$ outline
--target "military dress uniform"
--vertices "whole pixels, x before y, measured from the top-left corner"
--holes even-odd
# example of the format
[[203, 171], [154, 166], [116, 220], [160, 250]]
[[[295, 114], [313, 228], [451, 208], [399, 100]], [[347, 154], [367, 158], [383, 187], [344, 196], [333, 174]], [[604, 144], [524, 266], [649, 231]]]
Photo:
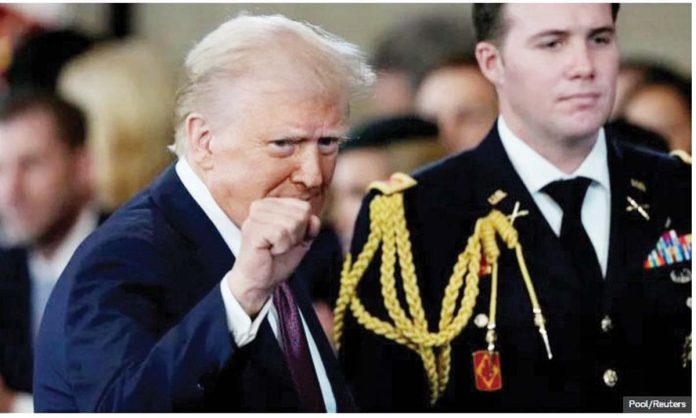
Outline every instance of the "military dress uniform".
[[[609, 255], [603, 284], [584, 290], [575, 268], [512, 165], [495, 126], [478, 148], [453, 156], [416, 172], [414, 184], [401, 189], [418, 289], [429, 331], [437, 330], [446, 287], [453, 268], [474, 230], [477, 220], [496, 210], [506, 215], [525, 210], [525, 216], [516, 217], [514, 225], [536, 299], [543, 313], [546, 340], [541, 336], [539, 324], [535, 322], [529, 287], [522, 278], [519, 257], [502, 244], [497, 264], [495, 348], [499, 362], [484, 375], [473, 353], [486, 350], [492, 283], [483, 261], [474, 308], [464, 328], [452, 339], [446, 385], [436, 400], [431, 397], [431, 387], [422, 356], [397, 338], [386, 338], [359, 324], [349, 302], [340, 331], [340, 360], [362, 411], [622, 411], [622, 396], [659, 395], [690, 395], [691, 272], [690, 251], [691, 215], [690, 165], [675, 157], [639, 149], [610, 136], [606, 140], [611, 196]], [[358, 283], [355, 295], [367, 312], [384, 322], [391, 322], [380, 280], [382, 269], [379, 247]], [[372, 190], [365, 199], [357, 225], [352, 250], [353, 261], [363, 252], [370, 230], [370, 204], [384, 191]], [[409, 305], [404, 289], [397, 285], [397, 297], [401, 307]], [[678, 249], [664, 250], [664, 238], [672, 237]], [[403, 280], [398, 260], [395, 266], [397, 284]], [[481, 386], [481, 377], [494, 380], [493, 386]], [[465, 302], [458, 298], [457, 309]]]

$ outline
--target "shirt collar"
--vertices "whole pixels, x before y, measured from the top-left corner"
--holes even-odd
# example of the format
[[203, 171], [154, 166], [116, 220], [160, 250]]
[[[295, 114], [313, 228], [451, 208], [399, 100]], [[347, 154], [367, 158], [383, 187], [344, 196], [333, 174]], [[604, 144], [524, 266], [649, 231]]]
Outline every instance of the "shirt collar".
[[175, 166], [176, 172], [186, 189], [211, 221], [235, 257], [238, 255], [241, 245], [241, 231], [229, 218], [220, 207], [215, 200], [205, 184], [192, 169], [184, 156], [178, 160]]
[[513, 166], [530, 193], [538, 192], [545, 186], [554, 181], [572, 178], [580, 176], [589, 178], [609, 191], [610, 187], [607, 157], [607, 149], [604, 129], [600, 128], [597, 140], [589, 154], [575, 172], [567, 175], [543, 157], [510, 130], [502, 116], [499, 116], [497, 124], [498, 131], [504, 148]]
[[97, 226], [99, 217], [97, 212], [91, 205], [87, 205], [80, 212], [74, 224], [53, 253], [48, 257], [36, 250], [30, 250], [29, 255], [29, 263], [31, 270], [35, 272], [38, 279], [56, 281], [70, 260], [75, 251], [82, 242]]

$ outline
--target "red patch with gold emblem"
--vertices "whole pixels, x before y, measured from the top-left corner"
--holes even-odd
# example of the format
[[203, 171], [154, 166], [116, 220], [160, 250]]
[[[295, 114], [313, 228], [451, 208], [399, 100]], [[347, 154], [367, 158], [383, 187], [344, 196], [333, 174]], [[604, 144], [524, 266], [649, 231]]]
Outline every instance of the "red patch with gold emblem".
[[476, 388], [480, 391], [496, 391], [502, 389], [502, 379], [500, 363], [500, 354], [496, 351], [492, 352], [492, 353], [487, 350], [481, 350], [473, 353], [473, 363]]

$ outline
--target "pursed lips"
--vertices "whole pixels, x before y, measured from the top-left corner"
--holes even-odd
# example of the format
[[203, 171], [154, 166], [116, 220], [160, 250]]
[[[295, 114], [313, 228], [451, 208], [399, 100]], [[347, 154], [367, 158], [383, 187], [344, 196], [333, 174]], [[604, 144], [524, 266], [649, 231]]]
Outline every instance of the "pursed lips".
[[569, 101], [573, 100], [578, 101], [591, 101], [599, 99], [602, 95], [600, 93], [592, 92], [587, 92], [583, 93], [577, 93], [561, 96], [560, 101]]

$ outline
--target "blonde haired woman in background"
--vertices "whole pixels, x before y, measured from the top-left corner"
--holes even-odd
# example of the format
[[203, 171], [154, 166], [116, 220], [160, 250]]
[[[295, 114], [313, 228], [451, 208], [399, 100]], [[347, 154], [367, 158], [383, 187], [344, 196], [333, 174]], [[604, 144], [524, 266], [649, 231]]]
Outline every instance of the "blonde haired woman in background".
[[58, 89], [63, 96], [83, 109], [88, 118], [88, 144], [93, 154], [95, 185], [99, 202], [106, 211], [116, 209], [152, 180], [172, 159], [166, 147], [171, 137], [174, 96], [174, 79], [163, 59], [146, 43], [136, 40], [106, 42], [77, 57], [65, 67], [59, 78]]

